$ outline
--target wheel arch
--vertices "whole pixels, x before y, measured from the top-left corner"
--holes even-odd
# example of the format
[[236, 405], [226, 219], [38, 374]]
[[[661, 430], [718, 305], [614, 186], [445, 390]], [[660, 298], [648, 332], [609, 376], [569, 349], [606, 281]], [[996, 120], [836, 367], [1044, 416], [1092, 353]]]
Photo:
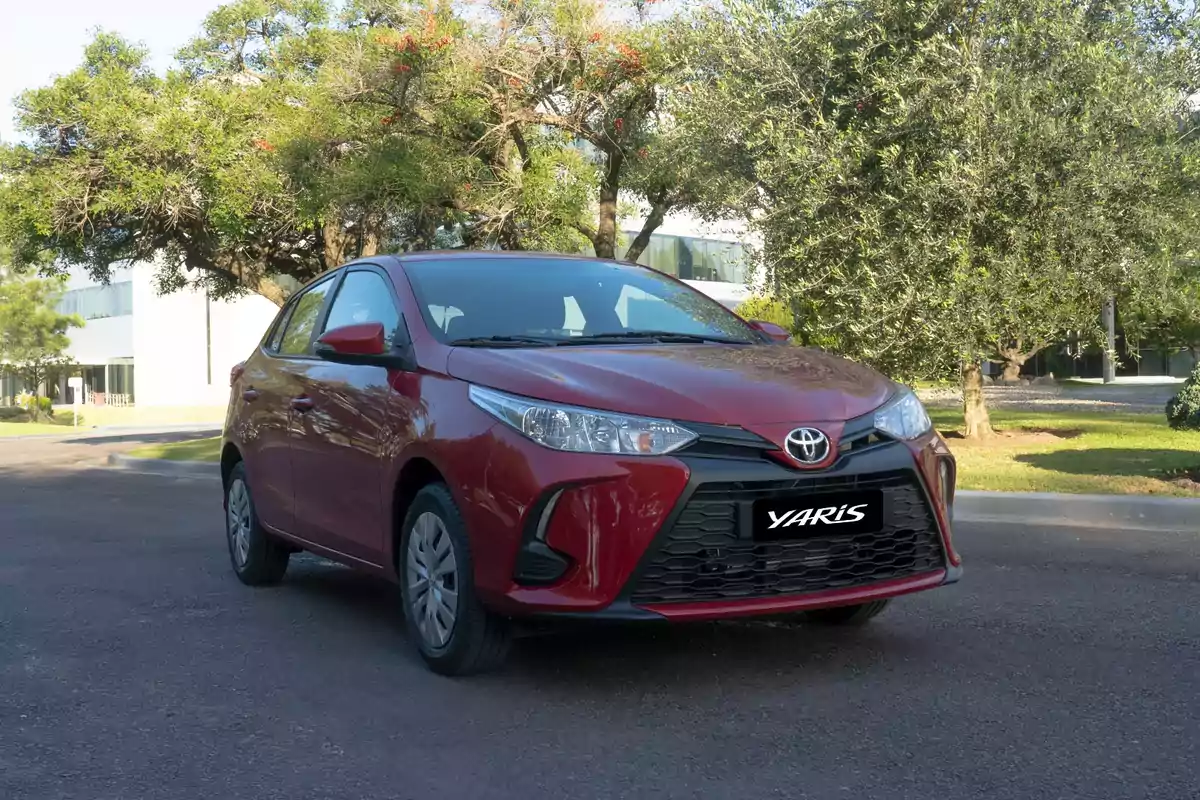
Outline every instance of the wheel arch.
[[230, 474], [236, 465], [244, 460], [240, 451], [234, 443], [230, 442], [226, 442], [222, 449], [220, 461], [222, 484], [223, 487], [228, 487]]
[[398, 569], [398, 557], [400, 540], [404, 519], [416, 495], [426, 486], [438, 483], [447, 483], [443, 473], [432, 461], [419, 455], [408, 460], [400, 470], [393, 487], [390, 518], [392, 526], [390, 562], [393, 569]]

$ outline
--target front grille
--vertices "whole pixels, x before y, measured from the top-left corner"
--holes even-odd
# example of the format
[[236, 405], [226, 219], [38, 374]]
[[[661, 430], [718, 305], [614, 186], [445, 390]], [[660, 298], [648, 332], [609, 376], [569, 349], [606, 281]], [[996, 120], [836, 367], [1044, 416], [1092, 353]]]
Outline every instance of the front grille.
[[[874, 582], [932, 572], [944, 566], [942, 544], [934, 518], [913, 473], [902, 471], [883, 474], [761, 482], [706, 483], [699, 486], [671, 528], [660, 534], [630, 594], [634, 604], [652, 604], [758, 598], [868, 585]], [[881, 531], [865, 534], [816, 536], [788, 541], [758, 543], [749, 538], [752, 501], [843, 491], [850, 489], [880, 489], [884, 495], [884, 523]]]

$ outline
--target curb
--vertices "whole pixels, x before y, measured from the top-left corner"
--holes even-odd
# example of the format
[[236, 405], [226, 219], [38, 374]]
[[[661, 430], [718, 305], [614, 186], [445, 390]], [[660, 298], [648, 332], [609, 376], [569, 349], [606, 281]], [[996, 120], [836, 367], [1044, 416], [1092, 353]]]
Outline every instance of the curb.
[[210, 478], [215, 479], [220, 477], [220, 465], [214, 462], [180, 461], [132, 457], [120, 454], [110, 454], [106, 460], [109, 466], [142, 473], [176, 477]]
[[996, 523], [1150, 531], [1200, 531], [1200, 499], [1127, 495], [1087, 495], [1040, 493], [1011, 493], [961, 490], [955, 493], [954, 518], [959, 522]]

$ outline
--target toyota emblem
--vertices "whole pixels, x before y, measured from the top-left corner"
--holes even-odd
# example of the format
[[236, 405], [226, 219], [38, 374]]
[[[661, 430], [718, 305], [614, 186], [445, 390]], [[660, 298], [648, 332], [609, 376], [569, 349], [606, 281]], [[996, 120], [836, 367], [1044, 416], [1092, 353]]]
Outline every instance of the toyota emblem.
[[825, 460], [830, 450], [830, 443], [828, 437], [821, 431], [811, 428], [798, 428], [791, 431], [787, 436], [785, 442], [785, 447], [790, 456], [797, 461], [807, 464], [816, 464]]

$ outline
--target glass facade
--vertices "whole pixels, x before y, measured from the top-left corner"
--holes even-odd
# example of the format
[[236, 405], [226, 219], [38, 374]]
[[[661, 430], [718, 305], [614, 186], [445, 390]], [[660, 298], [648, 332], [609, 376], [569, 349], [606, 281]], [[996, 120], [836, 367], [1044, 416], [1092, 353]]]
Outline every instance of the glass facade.
[[[656, 233], [651, 235], [650, 242], [637, 261], [641, 264], [683, 279], [717, 281], [741, 284], [745, 282], [745, 249], [741, 243], [694, 237], [677, 236]], [[623, 258], [630, 242], [635, 238], [637, 232], [623, 232], [624, 241], [617, 247], [617, 258]]]
[[131, 280], [107, 285], [94, 286], [64, 292], [58, 304], [58, 312], [65, 314], [77, 314], [85, 320], [91, 320], [132, 315], [133, 311], [133, 285]]

